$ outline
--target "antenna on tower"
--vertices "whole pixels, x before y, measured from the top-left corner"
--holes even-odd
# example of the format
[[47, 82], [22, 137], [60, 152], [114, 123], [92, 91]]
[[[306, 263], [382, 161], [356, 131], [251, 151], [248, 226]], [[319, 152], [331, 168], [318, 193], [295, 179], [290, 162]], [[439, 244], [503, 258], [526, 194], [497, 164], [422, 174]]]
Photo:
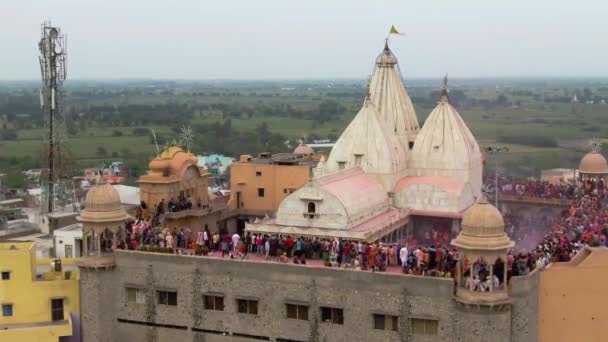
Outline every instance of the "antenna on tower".
[[57, 119], [62, 118], [60, 114], [63, 108], [63, 83], [67, 77], [66, 61], [67, 63], [66, 41], [65, 36], [61, 33], [61, 29], [57, 27], [53, 27], [50, 22], [43, 22], [41, 30], [41, 38], [38, 44], [40, 54], [39, 59], [42, 81], [42, 85], [40, 93], [41, 105], [44, 114], [48, 119], [49, 124], [48, 141], [48, 177], [47, 181], [48, 193], [48, 213], [53, 212], [54, 208], [55, 188], [59, 163], [60, 151], [57, 136]]

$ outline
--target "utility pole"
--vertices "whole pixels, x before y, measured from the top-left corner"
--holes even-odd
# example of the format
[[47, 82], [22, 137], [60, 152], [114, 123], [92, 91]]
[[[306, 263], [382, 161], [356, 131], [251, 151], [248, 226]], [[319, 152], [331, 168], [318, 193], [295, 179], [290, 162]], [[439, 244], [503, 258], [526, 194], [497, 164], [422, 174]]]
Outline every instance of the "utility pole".
[[[487, 153], [491, 155], [495, 155], [499, 153], [506, 153], [510, 151], [510, 150], [508, 146], [490, 146], [485, 149]], [[495, 207], [499, 208], [498, 207], [498, 196], [499, 192], [498, 181], [498, 157], [495, 157], [495, 175], [494, 179], [495, 187]]]

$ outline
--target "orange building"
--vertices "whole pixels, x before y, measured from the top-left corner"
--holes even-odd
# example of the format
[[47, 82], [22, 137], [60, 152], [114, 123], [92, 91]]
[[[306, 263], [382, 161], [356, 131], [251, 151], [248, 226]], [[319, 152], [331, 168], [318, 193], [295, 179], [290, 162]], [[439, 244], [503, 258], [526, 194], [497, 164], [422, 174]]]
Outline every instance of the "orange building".
[[551, 264], [540, 273], [538, 330], [539, 342], [568, 342], [572, 341], [583, 342], [595, 342], [606, 341], [606, 334], [605, 330], [608, 325], [608, 295], [605, 288], [608, 281], [608, 248], [602, 247], [597, 248], [585, 247], [569, 262]]
[[145, 202], [149, 208], [153, 209], [156, 205], [164, 199], [165, 204], [171, 199], [176, 199], [180, 196], [184, 196], [192, 199], [193, 205], [197, 206], [198, 203], [204, 204], [208, 204], [208, 194], [207, 190], [208, 180], [208, 175], [205, 169], [199, 169], [197, 165], [198, 159], [192, 153], [184, 151], [180, 147], [174, 146], [164, 151], [149, 163], [149, 172], [139, 178], [141, 200]]
[[[218, 223], [222, 218], [226, 208], [226, 201], [220, 201], [210, 202], [208, 192], [208, 174], [206, 169], [197, 167], [198, 158], [191, 153], [186, 151], [174, 145], [163, 152], [149, 163], [149, 173], [139, 178], [141, 200], [147, 204], [146, 214], [151, 217], [154, 213], [155, 207], [164, 199], [166, 213], [161, 224], [165, 227], [178, 229], [188, 227], [194, 232], [207, 228], [211, 231], [215, 231], [220, 228]], [[168, 202], [172, 199], [176, 202], [180, 196], [191, 200], [193, 208], [174, 212], [167, 209]]]
[[278, 154], [262, 153], [256, 158], [246, 155], [242, 155], [239, 161], [232, 164], [230, 173], [231, 177], [231, 195], [228, 205], [231, 217], [227, 220], [228, 230], [242, 233], [246, 222], [252, 222], [256, 217], [260, 218], [274, 213], [284, 198], [307, 183], [311, 175], [311, 169], [317, 164], [318, 159], [310, 147], [304, 151], [305, 145], [301, 145], [292, 153], [284, 153]]

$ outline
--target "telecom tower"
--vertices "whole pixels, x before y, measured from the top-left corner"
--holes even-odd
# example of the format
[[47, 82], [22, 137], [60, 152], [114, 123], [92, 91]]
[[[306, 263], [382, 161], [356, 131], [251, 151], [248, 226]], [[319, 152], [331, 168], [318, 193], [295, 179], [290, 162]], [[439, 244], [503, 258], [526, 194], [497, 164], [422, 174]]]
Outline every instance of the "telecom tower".
[[61, 32], [60, 28], [51, 26], [51, 22], [44, 22], [42, 25], [41, 39], [39, 43], [40, 56], [39, 57], [42, 79], [42, 85], [40, 93], [41, 106], [46, 119], [48, 120], [48, 174], [45, 181], [41, 182], [43, 193], [46, 189], [47, 195], [41, 197], [41, 203], [42, 213], [47, 212], [49, 213], [54, 211], [54, 202], [59, 178], [61, 150], [58, 135], [59, 120], [63, 119], [63, 100], [64, 94], [63, 83], [66, 78], [67, 71], [66, 66], [67, 57], [66, 48], [66, 38]]

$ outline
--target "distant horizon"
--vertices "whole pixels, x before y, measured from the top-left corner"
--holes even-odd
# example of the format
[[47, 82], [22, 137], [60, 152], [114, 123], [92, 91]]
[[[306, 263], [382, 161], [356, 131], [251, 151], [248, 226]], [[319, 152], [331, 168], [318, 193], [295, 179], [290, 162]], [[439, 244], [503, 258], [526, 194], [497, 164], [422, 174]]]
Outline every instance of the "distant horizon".
[[390, 48], [398, 59], [405, 79], [441, 79], [446, 72], [453, 78], [607, 78], [608, 30], [605, 24], [608, 2], [597, 0], [581, 0], [575, 4], [564, 0], [513, 0], [506, 2], [476, 0], [407, 2], [395, 0], [312, 0], [301, 2], [270, 0], [249, 1], [237, 0], [226, 2], [198, 0], [180, 0], [178, 4], [155, 0], [104, 1], [98, 2], [69, 0], [57, 2], [44, 2], [32, 0], [8, 0], [0, 14], [0, 36], [3, 52], [0, 56], [0, 80], [36, 80], [40, 72], [38, 65], [40, 26], [44, 20], [51, 20], [68, 38], [68, 79], [121, 79], [219, 80], [352, 79], [366, 78], [371, 74], [376, 58], [381, 52], [392, 24], [403, 36], [390, 35]]
[[[171, 78], [122, 77], [111, 77], [105, 78], [101, 77], [81, 78], [73, 78], [67, 77], [66, 82], [74, 81], [78, 82], [85, 81], [122, 81], [126, 82], [131, 81], [157, 81], [161, 82], [166, 81], [201, 82], [218, 81], [236, 81], [240, 82], [261, 81], [277, 82], [278, 81], [367, 81], [367, 77], [328, 77], [324, 78], [320, 77], [294, 77], [284, 78], [280, 77], [274, 78], [232, 78], [228, 77], [222, 78]], [[453, 77], [448, 75], [450, 81], [457, 80], [539, 80], [603, 80], [608, 81], [608, 75], [596, 76], [560, 76], [556, 75], [542, 76], [527, 75], [517, 76], [481, 76], [459, 77]], [[418, 77], [404, 77], [405, 81], [429, 81], [436, 80], [441, 81], [446, 74], [441, 74], [435, 77], [426, 76]], [[36, 78], [12, 79], [0, 79], [0, 82], [38, 82], [42, 80]]]

